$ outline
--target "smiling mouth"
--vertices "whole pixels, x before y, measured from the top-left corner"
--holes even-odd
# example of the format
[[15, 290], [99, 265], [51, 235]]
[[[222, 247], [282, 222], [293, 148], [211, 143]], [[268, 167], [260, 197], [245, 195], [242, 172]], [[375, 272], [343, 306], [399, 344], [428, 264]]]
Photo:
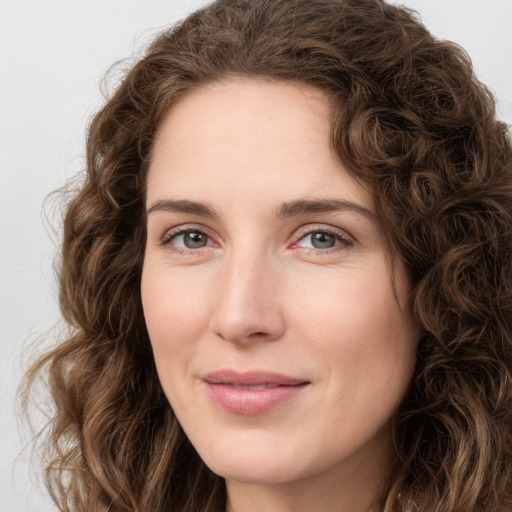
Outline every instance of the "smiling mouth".
[[310, 383], [309, 381], [271, 372], [260, 371], [241, 373], [230, 370], [221, 370], [206, 375], [203, 379], [208, 394], [215, 405], [224, 411], [235, 414], [253, 416], [263, 414], [294, 398], [306, 388]]

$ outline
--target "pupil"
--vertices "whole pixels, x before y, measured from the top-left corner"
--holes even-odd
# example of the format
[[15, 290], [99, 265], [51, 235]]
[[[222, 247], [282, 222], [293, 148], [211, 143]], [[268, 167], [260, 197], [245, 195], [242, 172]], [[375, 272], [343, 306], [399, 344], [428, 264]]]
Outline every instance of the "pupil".
[[333, 236], [327, 233], [317, 232], [312, 235], [312, 244], [315, 248], [320, 249], [329, 248], [335, 246], [335, 240]]
[[191, 249], [204, 247], [206, 244], [206, 236], [199, 232], [187, 232], [184, 236], [184, 243], [186, 247]]

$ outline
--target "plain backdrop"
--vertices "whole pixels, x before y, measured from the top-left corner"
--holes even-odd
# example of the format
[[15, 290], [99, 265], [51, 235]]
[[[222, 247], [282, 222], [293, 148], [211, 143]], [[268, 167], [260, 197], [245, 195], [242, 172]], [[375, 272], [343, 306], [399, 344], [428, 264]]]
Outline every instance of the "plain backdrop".
[[[37, 465], [30, 470], [29, 433], [22, 434], [15, 398], [17, 386], [28, 361], [28, 350], [50, 341], [59, 318], [56, 284], [52, 265], [60, 237], [58, 209], [51, 200], [44, 202], [47, 196], [83, 168], [85, 132], [90, 117], [102, 103], [100, 84], [103, 75], [115, 61], [139, 54], [157, 33], [206, 2], [194, 0], [0, 0], [0, 344], [0, 512], [55, 511], [41, 484], [41, 475]], [[395, 2], [417, 9], [426, 25], [436, 36], [457, 42], [465, 48], [472, 58], [477, 74], [494, 92], [498, 99], [500, 118], [512, 124], [512, 31], [512, 0], [404, 0]]]

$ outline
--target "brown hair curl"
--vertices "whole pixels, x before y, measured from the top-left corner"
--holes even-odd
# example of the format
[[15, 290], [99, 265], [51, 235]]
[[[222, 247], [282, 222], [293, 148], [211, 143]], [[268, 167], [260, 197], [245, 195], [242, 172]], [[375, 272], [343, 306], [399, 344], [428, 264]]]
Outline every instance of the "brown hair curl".
[[91, 124], [87, 149], [87, 175], [81, 190], [70, 202], [65, 219], [61, 274], [61, 309], [74, 334], [41, 359], [28, 373], [29, 379], [47, 370], [56, 413], [50, 425], [47, 481], [61, 511], [153, 512], [223, 510], [226, 496], [222, 480], [205, 467], [184, 435], [159, 385], [143, 317], [139, 289], [145, 239], [144, 186], [153, 140], [162, 118], [177, 101], [196, 87], [234, 75], [294, 81], [319, 87], [331, 98], [332, 142], [345, 166], [372, 187], [379, 217], [391, 250], [407, 265], [415, 299], [415, 314], [422, 328], [416, 374], [396, 420], [395, 436], [398, 460], [382, 510], [413, 512], [511, 511], [512, 501], [512, 149], [506, 126], [495, 119], [494, 99], [475, 78], [468, 58], [458, 46], [434, 39], [410, 11], [375, 0], [219, 0], [198, 11], [156, 39]]

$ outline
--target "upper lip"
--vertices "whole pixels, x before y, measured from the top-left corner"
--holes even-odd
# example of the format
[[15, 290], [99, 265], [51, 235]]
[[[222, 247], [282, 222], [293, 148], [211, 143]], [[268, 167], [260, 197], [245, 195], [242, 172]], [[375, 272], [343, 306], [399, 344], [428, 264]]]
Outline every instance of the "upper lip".
[[210, 384], [224, 384], [253, 386], [264, 385], [271, 385], [276, 386], [280, 385], [287, 386], [291, 386], [309, 383], [307, 380], [269, 371], [258, 371], [238, 372], [234, 370], [226, 369], [222, 369], [207, 374], [201, 379]]

